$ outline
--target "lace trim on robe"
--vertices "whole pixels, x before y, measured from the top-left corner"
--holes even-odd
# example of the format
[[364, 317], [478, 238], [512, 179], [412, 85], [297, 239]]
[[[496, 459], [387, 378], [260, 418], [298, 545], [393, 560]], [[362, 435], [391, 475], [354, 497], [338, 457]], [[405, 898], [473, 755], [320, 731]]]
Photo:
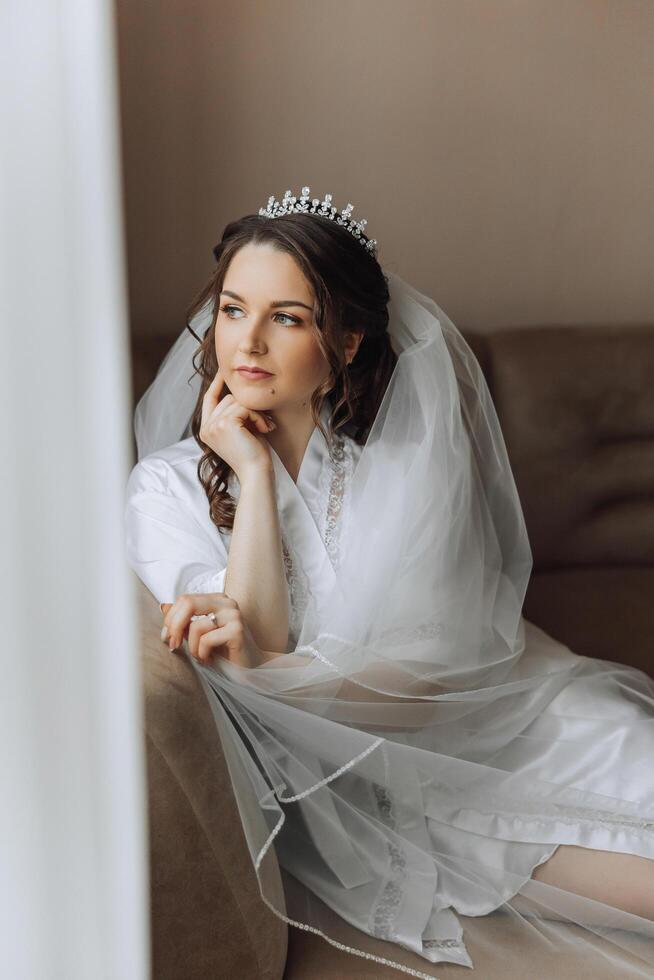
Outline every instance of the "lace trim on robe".
[[[387, 839], [386, 843], [389, 857], [388, 871], [380, 892], [377, 897], [371, 917], [372, 933], [375, 937], [387, 940], [394, 939], [393, 926], [398, 913], [403, 893], [403, 886], [407, 876], [406, 867], [406, 857], [401, 843]], [[395, 830], [395, 822], [392, 798], [387, 788], [377, 783], [373, 783], [373, 791], [380, 818], [387, 825]]]
[[[407, 862], [398, 831], [392, 795], [385, 785], [373, 783], [372, 788], [380, 818], [384, 824], [398, 833], [398, 841], [386, 840], [389, 856], [389, 869], [385, 880], [374, 904], [370, 919], [372, 935], [387, 940], [397, 940], [392, 928], [399, 910], [403, 894], [405, 880], [407, 876], [406, 866]], [[462, 950], [467, 954], [466, 948], [462, 940], [452, 939], [432, 939], [422, 940], [424, 949], [439, 949], [446, 948]], [[388, 783], [388, 760], [385, 745], [381, 745], [381, 750], [384, 762], [385, 782]]]
[[[654, 832], [654, 820], [642, 820], [637, 816], [605, 810], [598, 810], [590, 808], [555, 803], [553, 817], [527, 815], [524, 819], [541, 822], [563, 822], [577, 825], [581, 822], [588, 822], [593, 825], [631, 828], [637, 831]], [[517, 811], [514, 815], [522, 817]]]
[[[540, 805], [545, 812], [532, 812], [535, 802], [522, 800], [518, 797], [512, 797], [512, 803], [507, 808], [507, 800], [485, 791], [484, 796], [484, 813], [487, 806], [494, 814], [505, 814], [509, 817], [538, 823], [549, 824], [553, 822], [571, 823], [578, 826], [585, 823], [600, 827], [620, 827], [629, 828], [636, 832], [643, 831], [648, 834], [654, 831], [654, 820], [644, 819], [637, 814], [630, 814], [618, 811], [606, 810], [555, 802], [548, 804], [543, 801]], [[448, 787], [444, 784], [439, 787], [445, 796], [448, 792]]]
[[[335, 433], [333, 446], [323, 460], [319, 477], [319, 512], [317, 516], [317, 525], [333, 566], [336, 570], [340, 559], [340, 534], [343, 522], [339, 520], [347, 500], [347, 488], [354, 465], [354, 456], [349, 440]], [[290, 650], [294, 647], [300, 632], [309, 596], [309, 584], [306, 576], [300, 566], [300, 562], [294, 563], [290, 550], [282, 536], [282, 551], [289, 593], [290, 606], [289, 617], [289, 642]]]
[[340, 536], [344, 522], [347, 499], [347, 491], [354, 466], [354, 455], [350, 441], [336, 432], [333, 437], [334, 443], [329, 450], [329, 465], [323, 465], [320, 477], [320, 495], [322, 510], [320, 525], [324, 542], [334, 569], [337, 570], [340, 559]]
[[425, 623], [409, 627], [395, 627], [385, 630], [382, 635], [385, 642], [395, 642], [400, 641], [406, 643], [443, 636], [445, 632], [445, 626], [443, 622], [439, 620], [430, 620]]
[[305, 611], [308, 601], [308, 585], [307, 578], [302, 569], [293, 562], [291, 555], [284, 539], [282, 537], [282, 550], [289, 595], [289, 646], [288, 653], [295, 647], [300, 631]]
[[567, 816], [563, 817], [558, 815], [555, 819], [578, 823], [580, 818], [584, 820], [590, 820], [601, 825], [630, 827], [651, 832], [654, 832], [654, 820], [643, 820], [637, 817], [624, 814], [618, 814], [608, 811], [557, 804], [557, 808]]

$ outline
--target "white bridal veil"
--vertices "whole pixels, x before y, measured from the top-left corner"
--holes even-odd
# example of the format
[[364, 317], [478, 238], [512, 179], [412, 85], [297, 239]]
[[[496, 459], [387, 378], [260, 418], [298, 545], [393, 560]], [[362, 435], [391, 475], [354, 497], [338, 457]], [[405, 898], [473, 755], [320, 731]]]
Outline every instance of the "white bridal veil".
[[[532, 563], [525, 523], [496, 413], [480, 367], [461, 334], [440, 308], [393, 273], [387, 272], [391, 297], [389, 331], [398, 362], [354, 471], [333, 503], [333, 541], [324, 554], [319, 589], [309, 593], [295, 651], [257, 669], [244, 669], [217, 657], [209, 667], [193, 661], [214, 714], [263, 900], [289, 923], [317, 932], [338, 947], [419, 977], [438, 978], [445, 965], [456, 962], [485, 978], [501, 957], [505, 977], [545, 976], [565, 962], [590, 977], [644, 978], [654, 976], [654, 921], [618, 907], [530, 878], [560, 843], [654, 858], [653, 680], [634, 668], [577, 655], [524, 620], [521, 611]], [[201, 383], [190, 361], [198, 343], [185, 329], [134, 413], [139, 458], [186, 437]], [[273, 850], [282, 870], [286, 909], [275, 906]], [[201, 337], [212, 321], [213, 308], [208, 304], [191, 324]], [[338, 468], [338, 437], [330, 451]]]

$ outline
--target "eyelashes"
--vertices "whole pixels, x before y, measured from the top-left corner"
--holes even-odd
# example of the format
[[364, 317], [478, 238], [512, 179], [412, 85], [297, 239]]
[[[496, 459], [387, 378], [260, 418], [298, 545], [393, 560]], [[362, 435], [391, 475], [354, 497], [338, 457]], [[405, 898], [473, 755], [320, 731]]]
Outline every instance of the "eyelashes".
[[[285, 326], [296, 325], [302, 324], [302, 321], [295, 317], [284, 313], [276, 313], [275, 317], [282, 316], [291, 323], [281, 324]], [[240, 308], [232, 304], [227, 304], [223, 306], [220, 306], [220, 310], [226, 313], [229, 319], [239, 319], [236, 317], [230, 316], [230, 310], [240, 310]]]

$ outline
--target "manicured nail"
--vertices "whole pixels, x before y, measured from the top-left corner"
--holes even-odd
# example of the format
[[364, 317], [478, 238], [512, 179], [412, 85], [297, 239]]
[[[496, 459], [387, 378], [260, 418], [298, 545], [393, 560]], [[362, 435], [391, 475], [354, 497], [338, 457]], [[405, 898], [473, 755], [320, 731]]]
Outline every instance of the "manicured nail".
[[165, 643], [168, 639], [169, 633], [167, 625], [164, 625], [161, 631], [161, 640]]
[[172, 652], [176, 649], [176, 645], [174, 640], [175, 639], [171, 637], [168, 642], [169, 648]]

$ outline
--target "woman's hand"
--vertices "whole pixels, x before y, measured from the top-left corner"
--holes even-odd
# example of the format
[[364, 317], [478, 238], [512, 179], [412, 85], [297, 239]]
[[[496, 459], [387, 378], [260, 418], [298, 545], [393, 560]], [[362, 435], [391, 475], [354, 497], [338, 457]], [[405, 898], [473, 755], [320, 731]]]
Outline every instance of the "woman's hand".
[[[164, 613], [164, 624], [168, 631], [168, 643], [171, 650], [179, 648], [186, 636], [191, 654], [201, 663], [209, 663], [213, 654], [218, 655], [242, 667], [256, 667], [274, 657], [272, 653], [261, 650], [254, 639], [235, 600], [223, 593], [183, 594], [171, 604], [162, 604], [161, 608]], [[216, 622], [207, 617], [209, 613], [214, 613]], [[194, 620], [193, 615], [202, 617]]]
[[266, 440], [260, 437], [259, 433], [269, 433], [276, 425], [265, 413], [249, 409], [240, 404], [231, 393], [221, 397], [225, 382], [220, 367], [204, 395], [199, 435], [202, 441], [227, 462], [240, 480], [245, 468], [271, 465], [270, 451]]

